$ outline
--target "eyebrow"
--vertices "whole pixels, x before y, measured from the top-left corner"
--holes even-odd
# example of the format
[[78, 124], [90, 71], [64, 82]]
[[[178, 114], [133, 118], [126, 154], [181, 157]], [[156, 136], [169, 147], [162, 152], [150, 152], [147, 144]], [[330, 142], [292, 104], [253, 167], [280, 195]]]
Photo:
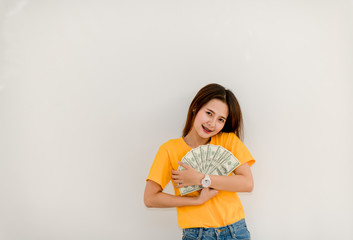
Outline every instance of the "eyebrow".
[[[216, 113], [214, 111], [208, 108], [205, 108], [208, 110], [213, 113]], [[220, 117], [226, 120], [226, 118], [222, 116]]]

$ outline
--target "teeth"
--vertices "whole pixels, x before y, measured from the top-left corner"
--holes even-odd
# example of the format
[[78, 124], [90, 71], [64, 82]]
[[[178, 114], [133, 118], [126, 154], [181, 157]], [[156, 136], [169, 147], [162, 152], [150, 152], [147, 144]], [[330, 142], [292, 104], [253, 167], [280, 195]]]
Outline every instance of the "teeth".
[[202, 126], [206, 131], [211, 132], [211, 131], [202, 125]]

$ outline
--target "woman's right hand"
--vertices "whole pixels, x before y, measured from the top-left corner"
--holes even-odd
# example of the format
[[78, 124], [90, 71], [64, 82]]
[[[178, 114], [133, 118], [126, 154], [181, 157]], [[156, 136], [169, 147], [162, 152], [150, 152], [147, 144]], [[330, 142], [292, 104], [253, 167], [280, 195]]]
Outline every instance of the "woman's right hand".
[[197, 198], [199, 205], [203, 204], [204, 203], [210, 199], [216, 196], [217, 194], [218, 196], [218, 190], [207, 188], [203, 188], [200, 193], [200, 194]]

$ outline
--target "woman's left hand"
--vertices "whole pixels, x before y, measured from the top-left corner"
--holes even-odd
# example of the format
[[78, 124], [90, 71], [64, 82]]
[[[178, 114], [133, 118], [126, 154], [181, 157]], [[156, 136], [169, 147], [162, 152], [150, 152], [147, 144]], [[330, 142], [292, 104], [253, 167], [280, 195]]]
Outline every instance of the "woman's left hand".
[[175, 187], [178, 188], [194, 185], [201, 185], [201, 181], [204, 176], [205, 175], [201, 173], [194, 169], [190, 166], [182, 162], [178, 162], [179, 165], [185, 168], [184, 170], [172, 170], [172, 178], [174, 182], [175, 183], [176, 183]]

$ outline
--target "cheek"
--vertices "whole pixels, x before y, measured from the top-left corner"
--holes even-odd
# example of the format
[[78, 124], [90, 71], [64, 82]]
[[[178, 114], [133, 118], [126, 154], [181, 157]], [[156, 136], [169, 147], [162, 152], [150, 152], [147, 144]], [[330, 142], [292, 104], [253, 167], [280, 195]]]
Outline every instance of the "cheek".
[[223, 128], [225, 124], [224, 123], [221, 123], [217, 124], [218, 131], [219, 130], [221, 130]]
[[223, 129], [224, 125], [225, 124], [219, 123], [221, 124], [216, 124], [215, 135], [217, 134]]
[[196, 122], [202, 123], [208, 121], [208, 117], [204, 115], [200, 114], [196, 116], [195, 121]]
[[199, 125], [201, 120], [200, 117], [195, 117], [193, 124], [193, 126], [198, 126]]

